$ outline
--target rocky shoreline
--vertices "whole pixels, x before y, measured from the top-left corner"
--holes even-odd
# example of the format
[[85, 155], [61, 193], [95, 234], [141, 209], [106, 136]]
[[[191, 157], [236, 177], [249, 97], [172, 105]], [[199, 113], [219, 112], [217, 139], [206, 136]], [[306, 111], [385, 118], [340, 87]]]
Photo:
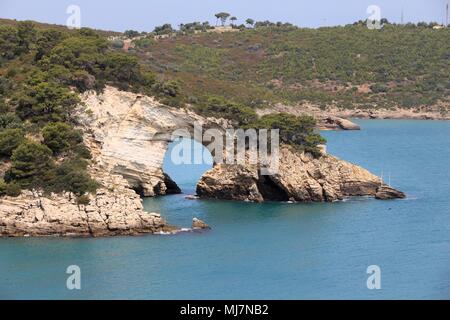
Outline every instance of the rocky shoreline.
[[91, 196], [90, 204], [84, 205], [77, 204], [75, 195], [71, 194], [45, 196], [41, 193], [36, 191], [25, 191], [18, 198], [5, 197], [0, 199], [0, 236], [15, 237], [39, 237], [48, 236], [71, 237], [103, 237], [125, 235], [134, 235], [165, 233], [174, 233], [180, 229], [170, 226], [158, 213], [148, 213], [143, 210], [141, 199], [136, 195], [124, 192], [125, 190], [118, 192], [111, 192], [105, 189], [100, 189], [95, 196]]
[[408, 109], [396, 107], [391, 109], [340, 109], [335, 107], [331, 107], [324, 109], [318, 107], [310, 104], [304, 104], [296, 106], [277, 104], [269, 108], [258, 110], [259, 116], [263, 115], [282, 112], [292, 114], [297, 116], [306, 114], [314, 116], [318, 121], [318, 129], [323, 130], [359, 130], [360, 127], [347, 119], [365, 119], [406, 120], [450, 120], [450, 112], [442, 113], [434, 108], [414, 108]]
[[146, 212], [143, 207], [142, 199], [134, 190], [130, 189], [125, 179], [119, 175], [105, 175], [91, 167], [91, 175], [95, 177], [102, 186], [94, 195], [89, 195], [88, 202], [81, 204], [77, 202], [77, 197], [70, 193], [45, 195], [38, 191], [23, 191], [19, 197], [0, 197], [0, 236], [15, 237], [31, 236], [36, 237], [48, 236], [71, 237], [98, 237], [121, 236], [133, 236], [147, 234], [163, 234], [180, 232], [180, 228], [170, 225], [157, 213]]

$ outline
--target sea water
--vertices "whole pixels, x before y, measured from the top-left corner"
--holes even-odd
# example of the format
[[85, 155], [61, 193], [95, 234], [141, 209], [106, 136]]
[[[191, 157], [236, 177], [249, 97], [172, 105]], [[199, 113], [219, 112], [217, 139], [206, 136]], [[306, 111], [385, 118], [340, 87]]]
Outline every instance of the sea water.
[[[406, 200], [380, 201], [370, 198], [352, 198], [338, 203], [307, 204], [267, 203], [261, 204], [221, 201], [185, 200], [186, 194], [195, 194], [195, 185], [201, 175], [211, 165], [176, 166], [171, 163], [169, 151], [164, 168], [182, 188], [185, 194], [144, 200], [146, 210], [159, 212], [173, 224], [189, 228], [193, 217], [200, 218], [212, 226], [212, 230], [200, 233], [185, 233], [174, 236], [152, 236], [91, 239], [0, 239], [0, 298], [7, 299], [314, 299], [435, 299], [450, 298], [450, 122], [397, 120], [357, 120], [363, 131], [323, 132], [327, 139], [329, 153], [367, 168], [407, 194]], [[66, 269], [72, 265], [80, 266], [81, 274], [81, 290], [68, 290]], [[379, 266], [380, 289], [369, 290], [368, 283], [368, 266]]]

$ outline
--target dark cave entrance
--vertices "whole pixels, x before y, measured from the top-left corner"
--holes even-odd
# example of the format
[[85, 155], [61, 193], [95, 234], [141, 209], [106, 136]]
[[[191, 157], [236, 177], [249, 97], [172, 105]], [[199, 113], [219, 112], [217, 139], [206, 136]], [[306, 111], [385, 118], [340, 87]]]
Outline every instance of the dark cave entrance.
[[[166, 195], [171, 195], [178, 194], [182, 193], [181, 189], [178, 186], [171, 178], [168, 174], [164, 174], [164, 178], [162, 183], [160, 183], [153, 187], [153, 193], [155, 196]], [[150, 195], [148, 191], [141, 185], [143, 184], [137, 184], [132, 187], [132, 189], [142, 198], [144, 198]]]
[[141, 185], [136, 185], [138, 186], [133, 186], [132, 189], [142, 198], [146, 197], [145, 196], [145, 192], [144, 189]]
[[272, 180], [270, 176], [266, 176], [260, 175], [259, 178], [257, 185], [258, 185], [258, 189], [261, 194], [266, 201], [289, 201], [290, 199], [289, 195]]

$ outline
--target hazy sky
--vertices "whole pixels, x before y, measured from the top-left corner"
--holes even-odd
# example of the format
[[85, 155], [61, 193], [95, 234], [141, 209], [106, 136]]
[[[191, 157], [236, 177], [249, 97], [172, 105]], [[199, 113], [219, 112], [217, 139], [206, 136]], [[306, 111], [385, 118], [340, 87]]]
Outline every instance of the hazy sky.
[[214, 14], [221, 11], [226, 11], [239, 18], [241, 22], [248, 18], [263, 20], [290, 22], [300, 26], [309, 27], [315, 27], [327, 25], [341, 25], [368, 18], [366, 10], [369, 5], [376, 5], [380, 7], [382, 16], [393, 22], [400, 22], [403, 7], [405, 22], [432, 21], [442, 23], [445, 15], [445, 4], [450, 0], [297, 0], [177, 0], [41, 0], [37, 1], [23, 0], [0, 0], [0, 17], [22, 20], [36, 20], [42, 22], [65, 24], [68, 17], [66, 10], [69, 5], [77, 5], [81, 8], [82, 26], [87, 27], [120, 31], [131, 29], [142, 31], [152, 31], [154, 26], [169, 23], [177, 27], [181, 22], [208, 21], [215, 23]]

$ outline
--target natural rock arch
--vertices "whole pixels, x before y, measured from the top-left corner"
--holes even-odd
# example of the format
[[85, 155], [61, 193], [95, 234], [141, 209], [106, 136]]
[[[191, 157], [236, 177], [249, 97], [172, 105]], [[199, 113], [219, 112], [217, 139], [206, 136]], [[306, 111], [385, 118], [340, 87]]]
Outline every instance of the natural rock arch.
[[163, 172], [163, 161], [169, 145], [174, 140], [174, 133], [184, 131], [189, 137], [205, 146], [210, 152], [215, 153], [208, 148], [212, 140], [203, 139], [203, 135], [195, 132], [196, 126], [201, 126], [203, 131], [215, 129], [223, 133], [228, 125], [225, 120], [208, 119], [188, 110], [164, 106], [152, 98], [118, 90], [112, 87], [106, 87], [103, 93], [99, 94], [92, 92], [87, 93], [82, 96], [82, 104], [79, 109], [79, 121], [84, 128], [87, 143], [93, 154], [95, 171], [105, 174], [121, 175], [128, 182], [129, 186], [142, 196], [149, 197], [181, 192], [176, 184], [168, 175]]
[[[175, 183], [163, 171], [163, 162], [169, 143], [173, 141], [173, 132], [181, 130], [208, 148], [211, 142], [202, 135], [194, 133], [195, 124], [200, 125], [204, 131], [213, 128], [224, 134], [229, 125], [226, 121], [213, 118], [205, 118], [189, 110], [164, 106], [152, 98], [118, 90], [107, 86], [102, 94], [90, 92], [82, 96], [83, 103], [80, 109], [79, 119], [86, 132], [86, 141], [92, 151], [94, 162], [92, 166], [96, 176], [100, 181], [103, 175], [117, 175], [125, 178], [127, 185], [143, 196], [164, 195], [180, 191]], [[197, 187], [197, 192], [201, 197], [236, 200], [263, 201], [267, 200], [284, 201], [334, 201], [347, 196], [357, 196], [370, 195], [379, 198], [389, 198], [404, 197], [404, 194], [386, 186], [380, 178], [361, 167], [325, 154], [319, 160], [285, 145], [280, 148], [280, 165], [278, 174], [270, 176], [261, 176], [258, 166], [252, 165], [234, 165], [218, 164], [211, 170], [205, 173]]]

